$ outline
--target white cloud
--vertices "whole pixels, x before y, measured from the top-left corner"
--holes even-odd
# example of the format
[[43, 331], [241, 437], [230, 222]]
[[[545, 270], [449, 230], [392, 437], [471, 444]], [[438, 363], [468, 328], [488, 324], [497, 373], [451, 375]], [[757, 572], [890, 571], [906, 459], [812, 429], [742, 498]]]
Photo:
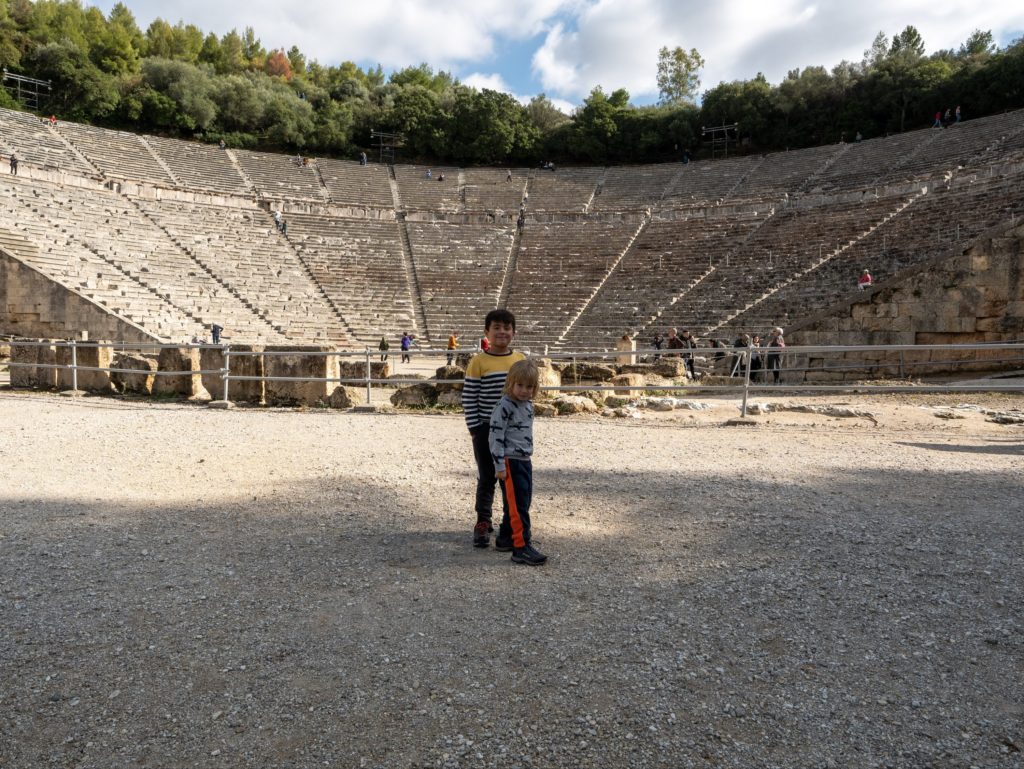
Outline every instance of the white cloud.
[[970, 0], [927, 1], [923, 0], [863, 0], [857, 3], [786, 0], [771, 3], [749, 0], [722, 0], [714, 4], [672, 0], [600, 0], [579, 12], [574, 24], [554, 23], [533, 59], [534, 70], [544, 89], [565, 98], [583, 99], [597, 84], [610, 91], [623, 86], [635, 97], [656, 97], [657, 52], [661, 46], [697, 48], [707, 62], [702, 74], [702, 90], [728, 80], [749, 79], [761, 70], [772, 83], [781, 80], [789, 70], [817, 64], [831, 67], [844, 59], [858, 62], [880, 29], [890, 36], [912, 23], [921, 33], [929, 50], [956, 47], [976, 28], [999, 30], [1024, 29], [1024, 5], [1002, 3], [978, 4]]
[[[241, 7], [226, 0], [126, 0], [143, 30], [157, 15], [173, 23], [182, 20], [218, 34], [251, 25], [267, 49], [297, 45], [308, 56], [328, 65], [347, 60], [393, 69], [426, 62], [435, 69], [451, 70], [467, 83], [471, 77], [507, 92], [531, 90], [522, 80], [524, 72], [532, 71], [537, 92], [544, 90], [551, 99], [578, 103], [598, 84], [608, 91], [624, 86], [638, 102], [656, 99], [657, 50], [663, 46], [697, 47], [707, 63], [701, 77], [703, 90], [723, 81], [752, 78], [759, 70], [776, 83], [791, 69], [820, 64], [830, 67], [843, 59], [859, 61], [879, 29], [892, 36], [911, 23], [920, 30], [929, 50], [958, 47], [975, 28], [991, 29], [998, 41], [1024, 31], [1024, 3], [999, 2], [979, 3], [974, 0], [780, 0], [719, 0], [715, 3], [692, 0], [529, 0], [517, 3], [498, 0], [378, 0], [358, 6], [321, 0], [300, 4], [268, 0], [250, 0]], [[529, 63], [522, 61], [524, 44], [536, 37], [541, 40]], [[106, 12], [117, 0], [92, 0]]]

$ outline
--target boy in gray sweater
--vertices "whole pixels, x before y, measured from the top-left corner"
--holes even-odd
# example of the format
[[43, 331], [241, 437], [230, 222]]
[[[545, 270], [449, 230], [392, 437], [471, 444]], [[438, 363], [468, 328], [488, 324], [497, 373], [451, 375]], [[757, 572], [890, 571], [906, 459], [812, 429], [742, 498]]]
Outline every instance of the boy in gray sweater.
[[495, 475], [501, 482], [503, 502], [503, 514], [495, 544], [497, 551], [512, 551], [511, 562], [529, 565], [542, 565], [548, 558], [531, 546], [531, 526], [529, 513], [532, 496], [533, 412], [532, 400], [538, 392], [539, 373], [537, 366], [531, 359], [517, 362], [509, 369], [502, 397], [494, 409], [490, 418], [488, 443], [495, 468]]

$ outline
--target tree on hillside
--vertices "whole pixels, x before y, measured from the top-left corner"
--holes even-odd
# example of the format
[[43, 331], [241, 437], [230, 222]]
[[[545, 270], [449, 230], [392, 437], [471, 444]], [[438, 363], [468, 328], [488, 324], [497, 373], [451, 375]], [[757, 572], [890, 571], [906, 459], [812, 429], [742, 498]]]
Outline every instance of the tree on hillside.
[[659, 50], [657, 83], [661, 97], [661, 103], [665, 105], [676, 104], [694, 100], [700, 85], [699, 70], [706, 64], [696, 48], [691, 48], [689, 52], [678, 46], [672, 50], [665, 46]]
[[532, 123], [543, 133], [550, 131], [557, 127], [570, 121], [570, 117], [557, 108], [544, 93], [540, 93], [531, 99], [526, 108], [527, 114]]
[[979, 29], [975, 29], [958, 51], [958, 56], [962, 58], [975, 60], [986, 59], [996, 52], [997, 48], [994, 42], [991, 31], [983, 31]]
[[890, 50], [890, 56], [903, 56], [913, 58], [918, 58], [923, 56], [925, 52], [925, 44], [918, 30], [913, 25], [908, 25], [904, 30], [893, 38]]

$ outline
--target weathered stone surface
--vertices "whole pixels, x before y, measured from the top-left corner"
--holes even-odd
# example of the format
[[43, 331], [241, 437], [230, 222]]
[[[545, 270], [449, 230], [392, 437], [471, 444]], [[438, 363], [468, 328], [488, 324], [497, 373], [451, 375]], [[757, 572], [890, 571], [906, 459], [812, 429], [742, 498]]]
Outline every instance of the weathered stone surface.
[[[230, 348], [230, 375], [235, 376], [265, 376], [265, 359], [263, 355], [235, 354], [239, 353], [262, 353], [265, 348], [261, 345], [232, 344]], [[229, 380], [229, 400], [236, 402], [244, 402], [260, 404], [265, 402], [266, 381], [260, 380]], [[211, 347], [201, 349], [201, 364], [203, 370], [217, 370], [223, 368], [223, 349]], [[219, 398], [223, 396], [223, 380], [219, 374], [203, 374], [203, 384], [211, 395]]]
[[[113, 360], [113, 346], [98, 346], [94, 343], [82, 342], [76, 346], [74, 358], [78, 366], [101, 368], [111, 368]], [[111, 379], [110, 372], [97, 372], [78, 370], [77, 375], [77, 390], [106, 394], [110, 394], [116, 391]], [[58, 370], [58, 386], [62, 389], [72, 389], [75, 384], [71, 368]], [[72, 361], [71, 346], [57, 348], [57, 360], [62, 364], [70, 366]]]
[[553, 405], [559, 414], [593, 413], [597, 413], [599, 409], [595, 402], [589, 398], [577, 395], [561, 395], [553, 401]]
[[[612, 385], [633, 386], [643, 386], [646, 384], [645, 377], [640, 374], [631, 373], [629, 374], [621, 374], [617, 375], [610, 380]], [[614, 392], [618, 395], [638, 395], [643, 392], [639, 390], [621, 389], [616, 389]]]
[[477, 351], [471, 353], [467, 352], [462, 353], [458, 353], [455, 359], [455, 364], [460, 367], [464, 369], [467, 367], [470, 361], [473, 356]]
[[[941, 344], [1008, 342], [1019, 338], [1024, 328], [1024, 227], [1019, 226], [1002, 237], [982, 241], [964, 252], [909, 273], [898, 285], [882, 287], [865, 297], [859, 291], [851, 294], [849, 303], [809, 325], [792, 330], [786, 337], [788, 345]], [[784, 359], [784, 365], [794, 370], [785, 374], [788, 383], [803, 377], [805, 382], [852, 381], [899, 375], [899, 353], [880, 358], [872, 353], [851, 353], [840, 360], [831, 355], [826, 363], [834, 369], [803, 372], [791, 356]], [[992, 370], [1019, 366], [1017, 361], [998, 360], [1006, 351], [947, 351], [934, 357], [904, 353], [905, 372], [915, 376], [952, 371]], [[838, 361], [844, 368], [835, 370]]]
[[396, 406], [421, 407], [434, 405], [438, 399], [437, 389], [433, 385], [426, 383], [419, 383], [397, 390], [391, 397], [391, 403]]
[[[549, 387], [559, 387], [562, 383], [562, 377], [559, 371], [550, 365], [550, 361], [546, 359], [541, 359], [537, 361], [538, 363], [538, 385], [540, 388]], [[546, 390], [541, 390], [538, 394], [539, 397], [552, 397], [557, 394], [557, 391]], [[540, 365], [544, 361], [549, 365]]]
[[631, 398], [614, 395], [605, 398], [605, 406], [613, 409], [625, 406], [630, 402]]
[[[36, 387], [44, 389], [54, 389], [58, 387], [59, 369], [48, 367], [58, 365], [57, 353], [59, 348], [54, 344], [45, 344], [36, 348], [36, 362], [40, 365], [35, 374]], [[49, 340], [55, 342], [60, 340]]]
[[10, 358], [11, 348], [10, 344], [4, 343], [0, 343], [0, 360], [5, 360]]
[[158, 376], [152, 387], [153, 395], [169, 395], [185, 397], [191, 400], [213, 400], [202, 382], [202, 375], [198, 373], [201, 369], [200, 352], [197, 348], [185, 347], [183, 348], [162, 348], [158, 356], [158, 371], [189, 372], [180, 375]]
[[437, 406], [456, 407], [461, 407], [462, 400], [461, 402], [462, 395], [461, 390], [448, 390], [444, 391], [440, 391], [438, 395], [437, 402]]
[[350, 408], [363, 402], [364, 398], [356, 388], [340, 385], [334, 389], [328, 398], [328, 404], [333, 408]]
[[561, 368], [562, 381], [567, 383], [588, 382], [605, 382], [611, 380], [616, 374], [612, 367], [598, 364], [583, 362], [578, 362]]
[[152, 395], [155, 378], [154, 372], [158, 369], [158, 362], [155, 358], [135, 353], [119, 353], [114, 356], [113, 368], [137, 371], [141, 372], [137, 374], [114, 372], [111, 376], [113, 384], [119, 391], [147, 395]]
[[459, 367], [453, 366], [442, 366], [436, 370], [435, 377], [438, 381], [447, 379], [460, 380], [459, 383], [450, 384], [439, 382], [435, 384], [436, 389], [439, 394], [451, 391], [461, 392], [463, 386], [461, 383], [465, 376], [465, 371]]
[[314, 405], [327, 403], [331, 394], [337, 386], [337, 382], [315, 381], [310, 380], [339, 378], [339, 363], [337, 355], [330, 354], [334, 348], [319, 346], [306, 346], [298, 348], [294, 345], [268, 346], [264, 349], [267, 353], [280, 351], [292, 353], [287, 355], [266, 355], [264, 365], [268, 377], [288, 377], [296, 381], [267, 381], [265, 391], [266, 403], [273, 405]]
[[681, 358], [669, 357], [663, 357], [652, 365], [653, 372], [659, 375], [674, 379], [682, 378], [688, 376], [685, 366], [685, 362]]
[[557, 415], [558, 411], [553, 403], [546, 403], [534, 402], [534, 411], [535, 417], [552, 417]]
[[[9, 369], [10, 375], [10, 386], [15, 389], [26, 388], [33, 388], [38, 386], [36, 374], [37, 370], [34, 366], [26, 366], [17, 364], [36, 364], [38, 359], [38, 349], [35, 345], [21, 344], [16, 340], [11, 346], [10, 363], [12, 364]], [[36, 340], [22, 340], [26, 342]]]
[[653, 364], [649, 363], [633, 363], [633, 364], [617, 366], [620, 374], [627, 374], [631, 373], [638, 374], [647, 374], [653, 372]]
[[[343, 358], [339, 360], [339, 374], [340, 378], [365, 379], [366, 373], [366, 361], [353, 358]], [[371, 359], [371, 379], [387, 379], [392, 373], [389, 361], [380, 361], [378, 355], [378, 359]]]

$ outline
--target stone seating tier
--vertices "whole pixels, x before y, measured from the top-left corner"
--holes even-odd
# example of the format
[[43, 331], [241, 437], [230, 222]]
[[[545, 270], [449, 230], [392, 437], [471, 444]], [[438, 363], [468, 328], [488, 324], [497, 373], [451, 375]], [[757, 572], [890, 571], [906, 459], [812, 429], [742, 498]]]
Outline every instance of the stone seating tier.
[[96, 167], [106, 176], [118, 179], [137, 181], [162, 186], [176, 186], [177, 182], [167, 172], [139, 135], [68, 122], [58, 122], [56, 130], [65, 137]]
[[[92, 273], [108, 273], [115, 269], [147, 291], [161, 298], [179, 311], [188, 330], [185, 339], [214, 323], [231, 327], [239, 338], [258, 340], [275, 338], [274, 330], [213, 276], [168, 238], [166, 233], [140, 213], [133, 205], [112, 191], [100, 188], [62, 187], [50, 183], [4, 189], [4, 197], [23, 201], [38, 218], [48, 223], [54, 232], [66, 233], [65, 253], [71, 265], [77, 263], [69, 257], [78, 254], [86, 281]], [[147, 326], [144, 316], [131, 319], [142, 326]]]
[[255, 186], [260, 195], [276, 200], [286, 200], [290, 199], [321, 202], [326, 201], [326, 193], [318, 178], [315, 164], [311, 159], [308, 165], [304, 165], [293, 156], [244, 150], [233, 150], [234, 155], [243, 171]]
[[524, 342], [536, 345], [553, 345], [598, 286], [638, 229], [640, 221], [579, 221], [553, 224], [528, 222], [521, 235], [516, 271], [510, 278], [511, 285], [507, 306], [521, 319], [519, 333]]
[[[397, 183], [400, 193], [401, 205], [404, 209], [443, 212], [453, 212], [461, 208], [461, 194], [459, 182], [459, 169], [452, 167], [411, 165], [413, 166], [394, 166]], [[426, 175], [428, 170], [432, 173], [429, 179]], [[439, 180], [442, 173], [445, 177], [444, 181]]]
[[270, 214], [256, 207], [246, 208], [141, 200], [138, 206], [155, 222], [165, 229], [179, 246], [188, 252], [224, 283], [232, 287], [244, 303], [267, 320], [287, 339], [321, 342], [344, 342], [349, 336], [342, 320], [321, 294], [288, 242], [279, 232]]
[[364, 166], [357, 162], [328, 159], [317, 159], [317, 164], [331, 202], [355, 206], [372, 206], [390, 208], [394, 205], [387, 168], [381, 164], [370, 163]]
[[251, 193], [245, 180], [231, 161], [226, 151], [217, 146], [194, 142], [154, 136], [146, 136], [147, 141], [154, 152], [170, 169], [183, 188], [230, 195], [245, 195]]
[[[529, 172], [525, 169], [519, 168], [509, 169], [476, 168], [465, 170], [463, 175], [464, 191], [463, 198], [466, 211], [502, 211], [515, 215], [521, 203]], [[507, 179], [510, 169], [514, 178], [511, 182]]]
[[602, 287], [594, 302], [582, 313], [561, 346], [574, 349], [608, 349], [624, 332], [661, 324], [655, 317], [692, 289], [695, 282], [706, 278], [713, 265], [720, 262], [741, 243], [760, 222], [761, 218], [749, 215], [742, 218], [706, 218], [702, 216], [671, 221], [654, 221], [646, 227]]
[[430, 338], [436, 340], [444, 339], [452, 330], [471, 336], [479, 332], [482, 320], [481, 307], [496, 307], [515, 232], [514, 226], [473, 225], [409, 222], [407, 226], [419, 289]]
[[782, 209], [769, 218], [723, 262], [716, 263], [715, 272], [665, 311], [660, 320], [664, 325], [688, 328], [701, 335], [721, 324], [762, 295], [791, 279], [794, 273], [805, 270], [838, 247], [858, 238], [906, 201], [901, 198], [888, 198], [862, 203], [845, 203], [807, 208]]
[[411, 291], [403, 263], [399, 226], [396, 222], [368, 219], [355, 219], [293, 212], [288, 215], [288, 238], [295, 246], [301, 260], [334, 304], [343, 309], [344, 317], [360, 343], [375, 345], [382, 334], [393, 335], [396, 330], [415, 328]]
[[0, 108], [0, 140], [3, 146], [5, 155], [9, 155], [11, 151], [15, 151], [22, 162], [35, 165], [42, 168], [60, 170], [82, 176], [95, 176], [95, 170], [82, 160], [61, 137], [58, 133], [42, 120], [32, 114], [4, 109]]
[[726, 328], [731, 331], [762, 330], [774, 324], [788, 325], [842, 301], [861, 296], [855, 282], [864, 268], [871, 273], [875, 285], [881, 285], [904, 270], [918, 266], [956, 250], [975, 236], [1010, 219], [1024, 215], [1024, 186], [1004, 178], [951, 190], [941, 190], [918, 199], [900, 214], [879, 228], [836, 259], [830, 260], [731, 321]]

